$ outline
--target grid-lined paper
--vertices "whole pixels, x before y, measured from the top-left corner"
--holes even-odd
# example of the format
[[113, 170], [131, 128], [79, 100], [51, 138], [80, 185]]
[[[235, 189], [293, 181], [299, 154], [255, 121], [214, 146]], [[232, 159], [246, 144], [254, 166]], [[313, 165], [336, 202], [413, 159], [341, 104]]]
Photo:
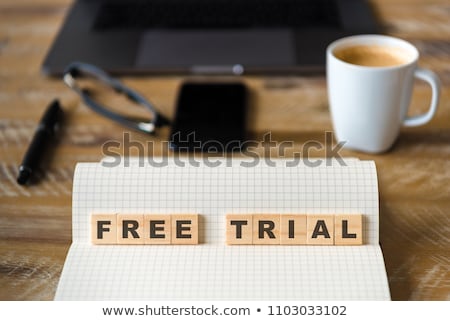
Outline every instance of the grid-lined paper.
[[[347, 167], [334, 161], [328, 167], [324, 159], [320, 166], [310, 167], [301, 162], [294, 167], [286, 160], [276, 160], [270, 165], [260, 159], [256, 166], [247, 166], [255, 160], [237, 159], [208, 159], [214, 168], [198, 158], [196, 163], [187, 159], [177, 160], [169, 157], [167, 166], [155, 166], [133, 159], [129, 166], [106, 167], [100, 163], [78, 163], [75, 173], [73, 193], [73, 242], [67, 258], [55, 298], [71, 300], [132, 299], [282, 299], [287, 300], [304, 299], [369, 300], [390, 298], [383, 258], [378, 242], [378, 191], [375, 164], [370, 161], [345, 160]], [[364, 246], [226, 246], [225, 241], [225, 216], [229, 214], [253, 213], [300, 214], [363, 214]], [[197, 213], [201, 215], [199, 233], [201, 245], [90, 245], [90, 217], [92, 213], [174, 214], [179, 213]]]

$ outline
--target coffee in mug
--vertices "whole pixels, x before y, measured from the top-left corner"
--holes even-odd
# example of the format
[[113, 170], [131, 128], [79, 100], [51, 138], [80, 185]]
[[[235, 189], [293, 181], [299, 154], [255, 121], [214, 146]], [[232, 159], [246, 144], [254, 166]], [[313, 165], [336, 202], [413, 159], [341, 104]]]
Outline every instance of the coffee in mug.
[[[329, 45], [327, 49], [327, 82], [329, 103], [335, 135], [339, 142], [344, 142], [344, 147], [372, 153], [384, 152], [392, 146], [398, 136], [401, 126], [417, 126], [425, 124], [431, 120], [437, 109], [440, 91], [440, 83], [438, 77], [430, 70], [420, 68], [416, 65], [419, 57], [418, 51], [412, 44], [397, 38], [380, 35], [362, 35], [344, 38], [336, 41]], [[424, 114], [411, 117], [407, 115], [412, 95], [414, 78], [419, 78], [429, 83], [432, 90], [432, 97], [429, 110]]]
[[376, 45], [358, 45], [355, 46], [344, 48], [335, 51], [334, 54], [337, 58], [348, 63], [363, 66], [382, 67], [395, 66], [407, 63], [410, 58], [406, 52], [398, 48], [394, 48]]

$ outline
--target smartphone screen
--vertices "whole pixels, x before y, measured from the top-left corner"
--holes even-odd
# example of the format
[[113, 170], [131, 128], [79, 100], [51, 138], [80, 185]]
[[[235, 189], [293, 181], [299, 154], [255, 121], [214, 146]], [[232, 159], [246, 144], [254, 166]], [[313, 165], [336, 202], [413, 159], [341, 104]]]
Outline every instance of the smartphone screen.
[[245, 85], [241, 83], [186, 83], [182, 85], [179, 93], [176, 112], [170, 136], [170, 147], [175, 150], [186, 151], [195, 151], [218, 152], [241, 149], [246, 136], [246, 117], [247, 93]]

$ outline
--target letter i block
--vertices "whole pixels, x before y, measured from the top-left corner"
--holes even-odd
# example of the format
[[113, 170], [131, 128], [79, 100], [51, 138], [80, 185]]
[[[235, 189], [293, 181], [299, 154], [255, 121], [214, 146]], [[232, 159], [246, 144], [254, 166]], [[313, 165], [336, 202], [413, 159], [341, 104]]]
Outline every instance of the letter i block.
[[171, 244], [190, 245], [194, 245], [199, 243], [199, 235], [198, 214], [175, 214], [171, 216], [171, 227], [172, 225], [171, 234]]
[[334, 215], [318, 214], [312, 214], [307, 216], [307, 245], [334, 245]]
[[248, 245], [252, 244], [253, 240], [253, 236], [252, 229], [253, 231], [252, 214], [226, 214], [226, 243], [229, 245]]
[[117, 244], [117, 227], [116, 222], [117, 214], [91, 214], [91, 238], [92, 244]]
[[362, 214], [340, 214], [335, 216], [335, 245], [363, 245], [362, 224]]
[[291, 214], [289, 215], [281, 215], [280, 218], [281, 233], [280, 242], [281, 245], [306, 245], [306, 230], [307, 218], [306, 214]]
[[144, 215], [128, 214], [117, 214], [117, 244], [144, 244]]
[[254, 214], [253, 217], [253, 244], [262, 245], [280, 245], [280, 214]]
[[171, 215], [157, 214], [159, 215], [146, 214], [148, 215], [144, 215], [144, 244], [171, 244]]

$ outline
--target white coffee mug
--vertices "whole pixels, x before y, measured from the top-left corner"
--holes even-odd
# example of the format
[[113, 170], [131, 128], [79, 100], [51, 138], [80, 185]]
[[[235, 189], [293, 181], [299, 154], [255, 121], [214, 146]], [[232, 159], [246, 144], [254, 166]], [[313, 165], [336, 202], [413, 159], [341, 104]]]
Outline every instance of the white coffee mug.
[[[401, 126], [417, 126], [422, 125], [430, 121], [436, 112], [439, 100], [440, 90], [440, 82], [438, 77], [430, 70], [419, 68], [417, 64], [419, 56], [418, 50], [411, 44], [401, 39], [380, 35], [360, 35], [340, 39], [330, 44], [327, 49], [327, 81], [329, 102], [335, 135], [340, 142], [345, 142], [344, 147], [372, 153], [379, 153], [388, 150], [394, 143], [399, 133]], [[345, 49], [357, 46], [374, 46], [399, 52], [404, 56], [401, 63], [393, 66], [365, 66], [345, 61], [335, 55]], [[425, 114], [409, 117], [407, 115], [412, 95], [414, 76], [431, 84], [432, 94], [430, 109]]]

